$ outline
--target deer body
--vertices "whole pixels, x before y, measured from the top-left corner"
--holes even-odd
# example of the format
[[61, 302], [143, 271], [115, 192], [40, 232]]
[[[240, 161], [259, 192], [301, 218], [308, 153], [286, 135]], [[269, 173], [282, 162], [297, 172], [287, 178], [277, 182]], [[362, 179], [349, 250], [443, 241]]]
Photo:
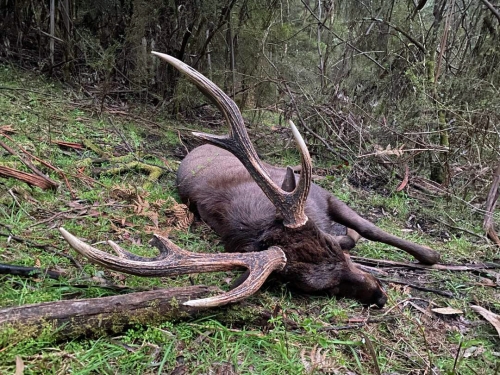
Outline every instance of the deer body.
[[[177, 172], [177, 185], [180, 196], [184, 203], [188, 203], [191, 209], [199, 214], [200, 218], [222, 237], [226, 250], [232, 252], [239, 252], [258, 251], [262, 249], [259, 237], [276, 218], [276, 210], [273, 204], [265, 195], [239, 160], [229, 152], [218, 147], [210, 145], [203, 145], [191, 151], [183, 160]], [[307, 216], [318, 228], [324, 232], [337, 237], [343, 244], [342, 249], [347, 250], [354, 246], [354, 241], [346, 235], [346, 228], [342, 225], [337, 224], [328, 212], [328, 199], [333, 197], [328, 191], [312, 183], [306, 203], [305, 210]], [[263, 163], [271, 178], [276, 184], [281, 185], [285, 179], [286, 169]]]
[[[181, 163], [177, 175], [177, 185], [181, 199], [185, 202], [222, 238], [226, 252], [256, 252], [268, 249], [271, 245], [281, 247], [287, 256], [287, 265], [277, 274], [297, 289], [307, 292], [323, 292], [339, 296], [345, 295], [359, 300], [367, 304], [385, 305], [386, 297], [377, 280], [371, 276], [357, 269], [342, 251], [354, 247], [355, 240], [346, 235], [345, 227], [338, 225], [328, 213], [329, 200], [336, 199], [327, 191], [312, 183], [305, 207], [308, 222], [299, 230], [286, 228], [280, 219], [276, 217], [276, 208], [256, 183], [240, 161], [228, 151], [212, 145], [203, 145], [190, 152]], [[280, 186], [286, 177], [286, 169], [263, 163], [272, 180]]]
[[185, 75], [208, 97], [219, 107], [230, 127], [229, 135], [221, 136], [199, 133], [192, 133], [210, 144], [198, 147], [186, 156], [178, 171], [177, 184], [181, 198], [187, 203], [223, 238], [227, 253], [194, 253], [182, 249], [166, 238], [156, 235], [151, 242], [161, 253], [155, 258], [142, 257], [131, 253], [108, 240], [118, 256], [112, 255], [86, 244], [62, 228], [61, 233], [71, 246], [94, 262], [118, 271], [143, 276], [171, 276], [189, 273], [223, 271], [235, 268], [246, 268], [245, 279], [233, 289], [219, 295], [184, 303], [193, 306], [218, 306], [241, 300], [256, 292], [272, 272], [304, 292], [321, 292], [342, 297], [354, 298], [365, 304], [385, 305], [386, 295], [379, 281], [373, 276], [357, 268], [344, 251], [352, 248], [360, 235], [368, 239], [393, 245], [402, 249], [424, 263], [433, 264], [439, 260], [439, 254], [429, 248], [404, 240], [383, 231], [363, 218], [324, 189], [311, 183], [312, 162], [306, 145], [292, 121], [288, 120], [301, 156], [301, 177], [294, 175], [292, 170], [272, 166], [260, 161], [247, 133], [242, 116], [234, 101], [207, 78], [181, 61], [169, 55], [153, 52]]

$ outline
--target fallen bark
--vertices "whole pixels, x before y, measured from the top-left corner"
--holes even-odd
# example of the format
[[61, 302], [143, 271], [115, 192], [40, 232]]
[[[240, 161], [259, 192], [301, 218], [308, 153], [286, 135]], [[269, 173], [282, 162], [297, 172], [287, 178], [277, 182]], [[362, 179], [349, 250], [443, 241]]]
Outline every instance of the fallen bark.
[[71, 337], [86, 336], [97, 336], [109, 333], [119, 333], [132, 324], [139, 324], [148, 325], [195, 316], [201, 309], [183, 305], [187, 300], [202, 298], [213, 292], [219, 292], [219, 288], [203, 286], [191, 286], [147, 291], [107, 297], [50, 302], [0, 309], [0, 336], [16, 332], [17, 339], [22, 339], [39, 335], [43, 331], [53, 333], [58, 339]]
[[[48, 188], [55, 190], [59, 185], [58, 183], [52, 180], [43, 173], [37, 168], [33, 164], [30, 160], [19, 155], [9, 146], [0, 140], [0, 146], [2, 147], [12, 155], [17, 157], [23, 164], [33, 172], [33, 176], [37, 176], [44, 181], [43, 183], [48, 185], [47, 189]], [[43, 164], [48, 164], [40, 159], [35, 157], [20, 147], [21, 151], [28, 154], [30, 157], [34, 158]], [[6, 134], [2, 132], [2, 136], [12, 141], [13, 143], [13, 139]], [[7, 173], [17, 170], [6, 167], [2, 167], [8, 169]], [[18, 176], [21, 176], [26, 172], [16, 171], [22, 174]], [[7, 175], [7, 177], [13, 177], [18, 178], [15, 176], [11, 176]], [[21, 177], [21, 181], [28, 182], [24, 181]]]
[[50, 179], [37, 175], [17, 170], [16, 169], [4, 166], [0, 166], [0, 177], [11, 177], [23, 182], [33, 186], [36, 186], [44, 190], [52, 189], [56, 189], [57, 187]]

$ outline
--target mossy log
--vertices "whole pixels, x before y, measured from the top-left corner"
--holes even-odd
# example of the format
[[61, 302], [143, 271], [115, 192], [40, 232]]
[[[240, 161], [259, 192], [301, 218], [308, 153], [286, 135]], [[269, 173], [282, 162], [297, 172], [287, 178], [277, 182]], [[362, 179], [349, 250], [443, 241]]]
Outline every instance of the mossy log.
[[58, 338], [65, 338], [82, 336], [97, 336], [110, 333], [118, 333], [133, 324], [157, 324], [162, 322], [195, 316], [201, 309], [181, 304], [192, 299], [202, 298], [214, 292], [220, 292], [219, 288], [203, 286], [191, 286], [147, 291], [107, 297], [50, 302], [13, 307], [0, 310], [0, 336], [16, 331], [16, 336], [25, 338], [37, 336], [43, 333], [53, 334]]

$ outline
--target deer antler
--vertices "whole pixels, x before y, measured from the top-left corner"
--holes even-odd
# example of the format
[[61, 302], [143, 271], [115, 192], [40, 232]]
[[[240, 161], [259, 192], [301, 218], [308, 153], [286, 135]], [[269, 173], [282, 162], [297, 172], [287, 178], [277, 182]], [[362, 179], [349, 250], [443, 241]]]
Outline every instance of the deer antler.
[[210, 99], [215, 103], [224, 115], [230, 126], [230, 134], [223, 136], [194, 132], [193, 134], [205, 140], [230, 152], [240, 160], [255, 181], [274, 205], [284, 221], [284, 225], [290, 228], [296, 228], [304, 225], [308, 221], [305, 212], [305, 204], [310, 188], [312, 173], [312, 164], [310, 156], [304, 141], [297, 129], [291, 120], [288, 121], [290, 125], [301, 155], [302, 169], [300, 179], [295, 189], [291, 192], [286, 192], [273, 182], [260, 161], [247, 133], [241, 113], [234, 101], [210, 80], [188, 65], [171, 56], [153, 51], [152, 53], [169, 63], [185, 75]]
[[204, 307], [210, 307], [219, 306], [242, 300], [255, 293], [262, 285], [273, 270], [280, 270], [286, 265], [286, 257], [283, 251], [278, 247], [273, 246], [262, 252], [212, 254], [204, 253], [194, 253], [184, 250], [165, 237], [155, 235], [149, 243], [158, 248], [160, 253], [157, 257], [149, 258], [136, 255], [127, 251], [112, 241], [107, 241], [118, 255], [111, 255], [87, 244], [74, 236], [63, 228], [58, 228], [62, 235], [73, 248], [93, 262], [114, 270], [140, 276], [173, 276], [192, 273], [198, 273], [222, 271], [243, 267], [249, 269], [249, 275], [242, 284], [228, 292], [212, 297], [184, 302], [185, 305]]

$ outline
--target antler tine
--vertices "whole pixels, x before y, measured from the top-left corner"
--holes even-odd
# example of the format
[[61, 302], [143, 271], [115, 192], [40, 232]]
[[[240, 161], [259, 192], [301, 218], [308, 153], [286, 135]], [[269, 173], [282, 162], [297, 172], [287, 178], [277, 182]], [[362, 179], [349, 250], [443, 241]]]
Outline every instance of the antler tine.
[[165, 237], [155, 235], [149, 243], [159, 249], [160, 255], [153, 258], [142, 257], [129, 252], [112, 242], [109, 244], [118, 252], [119, 256], [112, 255], [95, 248], [78, 239], [63, 228], [58, 228], [62, 235], [73, 248], [93, 262], [117, 271], [140, 276], [174, 276], [183, 274], [225, 271], [241, 267], [249, 269], [249, 275], [243, 283], [233, 290], [213, 297], [185, 302], [186, 305], [202, 307], [210, 307], [219, 306], [242, 300], [255, 293], [262, 285], [270, 274], [275, 270], [280, 270], [286, 265], [286, 257], [283, 251], [277, 247], [272, 247], [262, 252], [213, 254], [201, 253], [194, 253], [184, 250]]
[[184, 74], [209, 98], [213, 101], [224, 115], [230, 126], [230, 135], [220, 136], [196, 132], [192, 134], [229, 151], [239, 159], [259, 186], [277, 209], [278, 213], [283, 217], [284, 225], [291, 228], [297, 228], [308, 222], [304, 210], [311, 181], [312, 163], [305, 143], [293, 123], [289, 121], [301, 154], [302, 173], [297, 188], [291, 192], [284, 191], [272, 180], [260, 161], [247, 133], [242, 116], [235, 102], [210, 80], [197, 71], [181, 61], [171, 56], [153, 51], [152, 53], [170, 64]]

